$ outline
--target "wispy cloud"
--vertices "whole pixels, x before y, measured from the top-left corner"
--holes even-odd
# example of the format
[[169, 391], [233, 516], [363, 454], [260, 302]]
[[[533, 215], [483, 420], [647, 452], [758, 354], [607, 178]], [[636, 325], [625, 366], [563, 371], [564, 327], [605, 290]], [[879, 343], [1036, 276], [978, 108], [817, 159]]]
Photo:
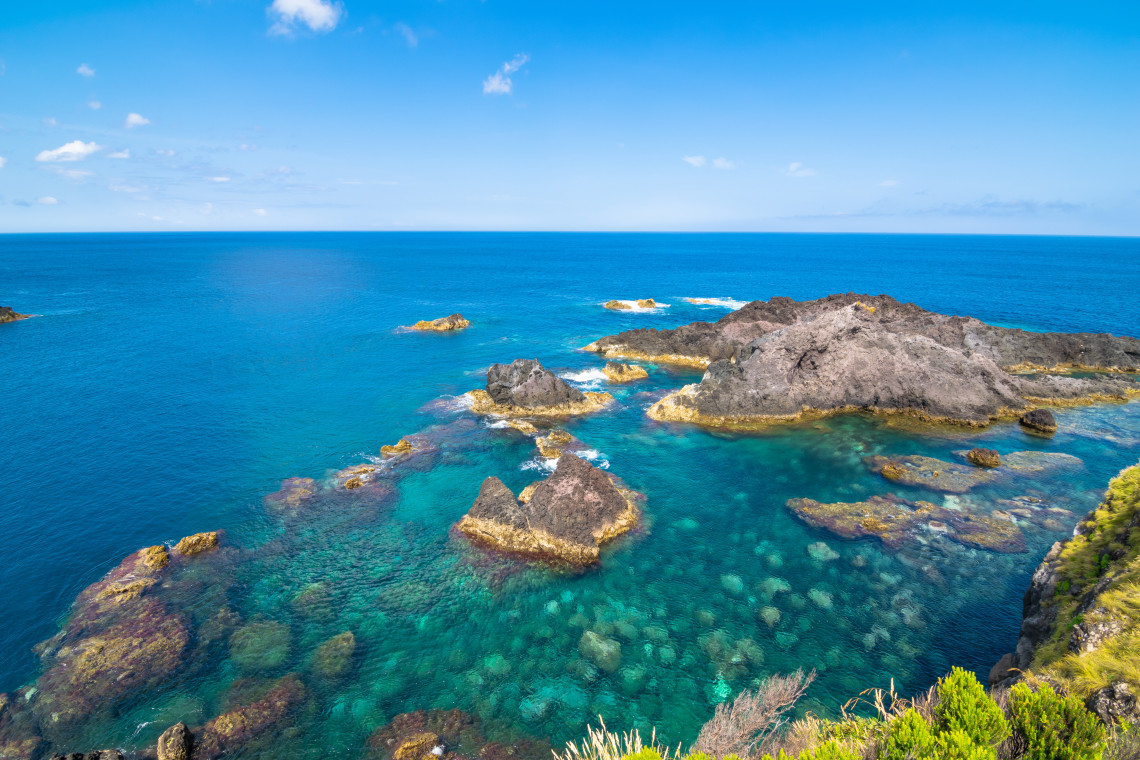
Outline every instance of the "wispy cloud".
[[696, 168], [704, 167], [707, 163], [707, 159], [702, 155], [695, 155], [693, 156], [686, 156], [682, 158], [683, 161]]
[[531, 59], [528, 54], [518, 54], [510, 61], [506, 62], [494, 73], [483, 82], [483, 93], [494, 95], [512, 94], [513, 84], [510, 75], [516, 72]]
[[92, 141], [85, 143], [79, 140], [75, 140], [53, 150], [43, 150], [36, 157], [36, 162], [69, 162], [82, 160], [103, 148]]
[[683, 161], [697, 168], [702, 168], [708, 165], [715, 169], [722, 170], [729, 170], [734, 168], [736, 164], [724, 157], [715, 158], [710, 161], [703, 155], [683, 156]]
[[68, 169], [56, 166], [46, 167], [59, 175], [71, 180], [78, 181], [94, 176], [94, 172], [86, 170], [72, 169]]
[[77, 73], [82, 76], [90, 78], [95, 76], [95, 70], [90, 66], [86, 63], [81, 63], [77, 69]]
[[723, 170], [729, 170], [734, 168], [735, 164], [731, 161], [723, 157], [720, 157], [713, 159], [712, 164], [713, 168]]
[[2, 168], [6, 165], [7, 161], [6, 157], [0, 156], [0, 168]]
[[787, 176], [798, 178], [815, 176], [819, 173], [816, 170], [806, 167], [800, 162], [792, 162], [784, 172]]
[[879, 186], [884, 187], [895, 187], [900, 184], [898, 180], [892, 179], [886, 179], [879, 183]]
[[261, 208], [253, 209], [253, 214], [260, 216], [266, 216], [267, 214], [266, 209]]
[[131, 154], [129, 149], [124, 149], [122, 150], [113, 152], [108, 154], [108, 158], [117, 159], [127, 159], [131, 158]]
[[148, 125], [151, 123], [149, 119], [135, 112], [130, 112], [126, 118], [124, 126], [129, 129], [142, 126]]
[[88, 107], [94, 110], [98, 110], [102, 108], [102, 102], [95, 100], [89, 101]]
[[37, 202], [42, 205], [58, 205], [58, 200], [51, 196], [44, 196], [39, 198]]
[[291, 36], [299, 25], [303, 25], [317, 33], [326, 33], [332, 31], [340, 21], [343, 10], [341, 5], [327, 0], [275, 0], [266, 12], [276, 21], [269, 30], [270, 34], [286, 36]]
[[226, 176], [213, 176], [206, 178], [210, 181], [216, 183], [225, 183], [230, 181], [232, 177]]
[[402, 22], [399, 22], [394, 25], [396, 31], [403, 36], [408, 46], [414, 48], [418, 46], [419, 38], [417, 34], [406, 24]]

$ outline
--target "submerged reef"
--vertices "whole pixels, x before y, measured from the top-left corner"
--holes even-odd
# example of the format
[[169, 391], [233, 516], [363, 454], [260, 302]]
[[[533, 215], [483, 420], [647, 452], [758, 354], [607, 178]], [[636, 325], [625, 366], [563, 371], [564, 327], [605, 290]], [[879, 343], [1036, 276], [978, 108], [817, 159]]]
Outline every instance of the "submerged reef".
[[387, 725], [375, 731], [368, 739], [365, 760], [549, 760], [551, 752], [551, 746], [545, 742], [515, 736], [506, 744], [488, 741], [484, 735], [484, 729], [480, 721], [467, 713], [454, 709], [421, 711], [398, 715]]
[[913, 502], [894, 496], [873, 496], [864, 501], [849, 503], [823, 503], [805, 498], [789, 499], [785, 506], [811, 526], [827, 529], [844, 538], [877, 537], [887, 548], [898, 549], [907, 544], [919, 542], [940, 534], [953, 541], [971, 547], [1005, 553], [1025, 552], [1026, 548], [1023, 532], [1012, 520], [941, 507], [926, 501]]
[[614, 400], [611, 394], [579, 391], [547, 369], [537, 360], [517, 359], [510, 364], [494, 364], [487, 372], [486, 390], [473, 390], [467, 394], [472, 400], [472, 411], [477, 414], [516, 417], [568, 416], [595, 412]]
[[641, 366], [611, 361], [608, 361], [604, 366], [603, 371], [608, 381], [615, 384], [622, 384], [646, 378], [648, 377], [648, 372]]
[[1079, 469], [1083, 465], [1079, 458], [1062, 453], [1029, 451], [1015, 452], [1002, 456], [993, 449], [976, 449], [957, 453], [972, 464], [966, 465], [948, 462], [932, 457], [917, 455], [896, 457], [872, 456], [866, 460], [869, 468], [888, 480], [906, 485], [955, 494], [965, 493], [977, 487], [1020, 475], [1031, 475], [1058, 470]]
[[607, 474], [574, 455], [567, 453], [558, 458], [558, 465], [551, 476], [537, 485], [528, 499], [522, 503], [498, 477], [488, 477], [481, 486], [480, 492], [469, 512], [456, 524], [458, 530], [477, 542], [502, 551], [574, 566], [590, 565], [598, 562], [600, 545], [635, 527], [640, 514], [633, 492], [619, 488]]
[[29, 318], [31, 315], [17, 313], [10, 307], [0, 306], [0, 324]]
[[1103, 334], [1035, 333], [991, 326], [972, 318], [942, 315], [884, 296], [845, 294], [802, 303], [783, 298], [753, 302], [714, 323], [698, 322], [672, 330], [634, 330], [600, 339], [585, 348], [606, 355], [709, 366], [703, 380], [666, 397], [649, 409], [652, 419], [720, 426], [763, 424], [815, 415], [860, 411], [910, 415], [926, 421], [982, 426], [997, 418], [1015, 416], [1036, 405], [1125, 399], [1140, 392], [1140, 385], [1130, 377], [1101, 375], [1078, 377], [1065, 373], [1074, 369], [1121, 373], [1140, 369], [1140, 340]]
[[431, 320], [421, 320], [412, 325], [409, 329], [420, 331], [442, 332], [462, 330], [467, 328], [471, 323], [460, 314], [457, 313], [444, 317]]

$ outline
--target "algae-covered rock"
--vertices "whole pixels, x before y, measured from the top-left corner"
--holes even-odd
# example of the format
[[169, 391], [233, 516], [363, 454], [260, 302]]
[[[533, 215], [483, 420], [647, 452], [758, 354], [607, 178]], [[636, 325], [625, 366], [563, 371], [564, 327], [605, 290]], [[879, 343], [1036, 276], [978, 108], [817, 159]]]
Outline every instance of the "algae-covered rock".
[[629, 310], [633, 308], [629, 303], [619, 300], [611, 300], [604, 303], [604, 308], [612, 310]]
[[388, 457], [411, 453], [413, 448], [411, 442], [406, 438], [401, 438], [396, 445], [385, 445], [381, 446], [381, 456]]
[[1019, 417], [1019, 423], [1024, 427], [1039, 433], [1049, 434], [1054, 433], [1057, 429], [1057, 424], [1054, 415], [1047, 409], [1032, 409]]
[[971, 463], [979, 467], [988, 468], [998, 468], [1001, 464], [1001, 458], [997, 450], [986, 448], [977, 447], [970, 450], [966, 455], [967, 460]]
[[0, 324], [21, 320], [30, 317], [30, 315], [16, 313], [11, 307], [0, 306]]
[[602, 370], [610, 383], [621, 384], [631, 382], [648, 377], [648, 372], [641, 366], [612, 361], [608, 361]]
[[515, 737], [506, 743], [490, 742], [484, 737], [480, 721], [472, 716], [459, 710], [424, 710], [397, 715], [390, 723], [374, 731], [367, 740], [366, 760], [445, 760], [475, 758], [482, 760], [549, 760], [551, 752], [549, 744], [524, 737]]
[[412, 325], [410, 329], [420, 331], [445, 332], [450, 331], [463, 330], [470, 326], [470, 322], [464, 318], [461, 314], [456, 313], [445, 317], [429, 320], [421, 320]]
[[192, 734], [186, 725], [180, 722], [166, 729], [158, 739], [157, 748], [157, 760], [190, 760], [193, 744], [193, 738]]
[[620, 666], [622, 656], [621, 645], [618, 641], [601, 635], [591, 630], [587, 630], [579, 640], [579, 650], [582, 656], [604, 671], [612, 673], [617, 671]]
[[344, 675], [351, 669], [356, 646], [355, 635], [349, 631], [338, 635], [323, 643], [314, 654], [312, 663], [314, 671], [318, 674], [327, 678], [338, 678]]
[[196, 534], [182, 538], [175, 546], [175, 550], [182, 556], [191, 556], [217, 548], [219, 544], [219, 532], [215, 531], [213, 532], [205, 532]]
[[317, 492], [317, 485], [315, 479], [304, 477], [292, 477], [283, 481], [279, 490], [266, 496], [263, 502], [269, 507], [279, 510], [295, 510], [313, 498]]
[[230, 659], [240, 667], [249, 670], [270, 670], [281, 666], [287, 660], [290, 653], [292, 636], [288, 626], [278, 622], [269, 621], [247, 624], [239, 629], [230, 637], [229, 644]]
[[292, 712], [305, 698], [307, 693], [305, 687], [295, 675], [289, 674], [276, 681], [261, 698], [227, 711], [194, 732], [196, 737], [193, 755], [194, 760], [212, 760], [226, 754], [233, 754], [255, 741], [266, 741], [278, 730], [285, 727], [286, 720]]
[[870, 468], [888, 479], [908, 485], [921, 487], [949, 493], [964, 493], [978, 486], [992, 481], [997, 475], [987, 470], [948, 462], [931, 457], [916, 455], [890, 458], [880, 456], [870, 457], [868, 461]]

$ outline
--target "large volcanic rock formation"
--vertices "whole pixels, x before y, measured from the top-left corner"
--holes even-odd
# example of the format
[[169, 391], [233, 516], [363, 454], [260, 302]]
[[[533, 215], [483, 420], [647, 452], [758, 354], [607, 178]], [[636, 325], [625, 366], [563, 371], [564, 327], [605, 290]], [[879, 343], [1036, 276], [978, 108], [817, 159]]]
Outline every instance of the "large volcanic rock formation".
[[555, 472], [537, 486], [528, 500], [522, 504], [498, 477], [487, 477], [471, 509], [457, 524], [457, 528], [472, 539], [502, 551], [573, 565], [588, 565], [598, 561], [601, 544], [627, 531], [637, 523], [639, 512], [631, 492], [620, 490], [607, 474], [572, 454], [564, 453], [559, 459]]
[[649, 410], [652, 418], [723, 426], [795, 419], [807, 414], [858, 411], [910, 414], [927, 420], [983, 425], [998, 417], [1014, 415], [1037, 404], [1125, 398], [1140, 391], [1140, 384], [1125, 376], [1074, 377], [1059, 373], [1072, 368], [1120, 372], [1140, 370], [1140, 340], [1103, 334], [1036, 333], [990, 326], [972, 318], [941, 315], [888, 297], [846, 294], [804, 303], [778, 298], [766, 303], [755, 301], [714, 324], [697, 323], [672, 331], [632, 331], [600, 340], [591, 347], [608, 355], [664, 353], [713, 359], [702, 381], [664, 398]]
[[559, 416], [581, 414], [599, 410], [614, 399], [610, 394], [591, 392], [584, 393], [571, 386], [536, 360], [517, 359], [510, 364], [496, 364], [491, 366], [487, 374], [486, 390], [469, 391], [473, 411], [478, 414], [491, 414], [508, 417], [531, 416]]

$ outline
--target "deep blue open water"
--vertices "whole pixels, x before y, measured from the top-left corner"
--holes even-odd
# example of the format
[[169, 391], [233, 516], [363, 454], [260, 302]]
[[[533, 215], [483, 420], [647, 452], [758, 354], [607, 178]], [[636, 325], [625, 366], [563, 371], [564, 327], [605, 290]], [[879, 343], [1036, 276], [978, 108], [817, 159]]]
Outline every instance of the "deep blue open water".
[[[544, 474], [529, 438], [476, 421], [451, 397], [478, 386], [489, 364], [531, 357], [595, 390], [600, 358], [576, 350], [593, 339], [635, 326], [666, 327], [725, 315], [731, 306], [694, 306], [684, 296], [730, 299], [813, 298], [844, 291], [887, 293], [930, 309], [1028, 329], [1140, 334], [1140, 241], [1129, 239], [875, 235], [406, 234], [300, 234], [38, 235], [0, 237], [0, 303], [38, 317], [0, 328], [0, 692], [34, 682], [40, 671], [32, 646], [56, 633], [76, 595], [138, 548], [217, 528], [243, 554], [225, 598], [243, 624], [277, 622], [290, 643], [268, 668], [230, 659], [223, 644], [213, 660], [90, 720], [59, 750], [144, 746], [176, 719], [198, 726], [218, 713], [236, 679], [300, 673], [311, 694], [287, 741], [296, 756], [355, 756], [371, 731], [402, 711], [456, 706], [505, 727], [560, 742], [579, 737], [599, 712], [612, 728], [655, 726], [668, 742], [690, 741], [718, 701], [771, 673], [812, 666], [821, 672], [805, 706], [825, 714], [869, 686], [924, 689], [953, 664], [984, 672], [1015, 643], [1027, 578], [1045, 551], [1094, 505], [1108, 478], [1140, 457], [1140, 413], [1135, 403], [1061, 410], [1055, 438], [1033, 438], [1006, 422], [975, 433], [912, 429], [849, 416], [740, 436], [652, 423], [643, 412], [661, 392], [699, 379], [699, 373], [649, 366], [649, 381], [613, 389], [619, 404], [567, 425], [599, 463], [647, 496], [647, 528], [606, 552], [601, 569], [576, 577], [490, 563], [448, 532], [491, 474], [517, 490]], [[849, 502], [889, 492], [987, 511], [1026, 495], [1063, 510], [1048, 527], [1024, 523], [1028, 553], [1002, 555], [931, 540], [894, 553], [873, 540], [847, 541], [799, 522], [783, 505], [790, 497]], [[1073, 454], [1084, 462], [1079, 470], [1012, 480], [959, 498], [895, 486], [868, 471], [864, 456], [920, 453], [953, 460], [955, 451], [981, 443], [1008, 452], [1038, 450]], [[376, 458], [381, 445], [428, 428], [443, 450], [432, 467], [401, 475], [397, 497], [380, 505], [349, 502], [286, 519], [262, 503], [286, 477], [315, 477]], [[319, 643], [348, 629], [357, 637], [357, 654], [350, 675], [330, 684], [307, 676], [306, 664]], [[577, 645], [586, 628], [622, 641], [622, 667], [609, 674], [584, 661]], [[398, 326], [459, 311], [473, 323], [466, 332], [444, 335], [403, 332]], [[638, 314], [603, 310], [607, 299], [650, 298], [670, 306]], [[295, 597], [314, 586], [327, 595], [321, 615], [304, 614]]]

